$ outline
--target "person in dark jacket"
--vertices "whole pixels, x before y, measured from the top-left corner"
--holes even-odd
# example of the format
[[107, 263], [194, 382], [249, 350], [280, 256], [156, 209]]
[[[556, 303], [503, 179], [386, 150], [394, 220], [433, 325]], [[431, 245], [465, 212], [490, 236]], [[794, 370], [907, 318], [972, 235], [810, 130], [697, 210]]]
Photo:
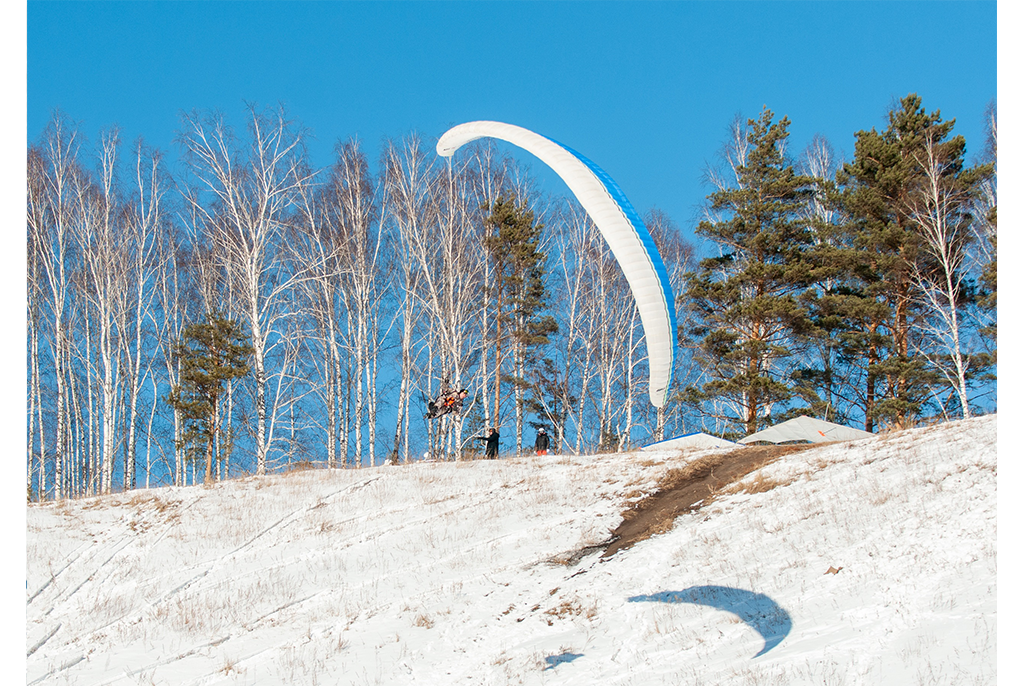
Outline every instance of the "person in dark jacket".
[[537, 432], [535, 446], [537, 455], [546, 455], [549, 447], [549, 438], [544, 428], [540, 427]]
[[497, 458], [498, 452], [499, 433], [496, 427], [491, 427], [487, 436], [477, 436], [476, 439], [486, 441], [485, 455], [487, 459], [493, 459]]

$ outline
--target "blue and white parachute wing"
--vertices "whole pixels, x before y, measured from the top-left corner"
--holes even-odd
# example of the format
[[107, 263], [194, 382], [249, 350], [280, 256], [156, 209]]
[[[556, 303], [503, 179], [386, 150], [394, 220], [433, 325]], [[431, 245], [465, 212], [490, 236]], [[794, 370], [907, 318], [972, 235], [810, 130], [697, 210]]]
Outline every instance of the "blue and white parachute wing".
[[440, 137], [436, 148], [439, 155], [450, 158], [461, 146], [474, 140], [487, 137], [500, 139], [526, 150], [548, 165], [567, 185], [601, 232], [624, 273], [636, 302], [644, 330], [648, 352], [650, 374], [649, 395], [653, 406], [662, 407], [666, 401], [672, 376], [676, 324], [674, 300], [666, 268], [646, 227], [618, 185], [597, 165], [573, 150], [544, 136], [514, 125], [490, 121], [476, 121], [455, 126]]

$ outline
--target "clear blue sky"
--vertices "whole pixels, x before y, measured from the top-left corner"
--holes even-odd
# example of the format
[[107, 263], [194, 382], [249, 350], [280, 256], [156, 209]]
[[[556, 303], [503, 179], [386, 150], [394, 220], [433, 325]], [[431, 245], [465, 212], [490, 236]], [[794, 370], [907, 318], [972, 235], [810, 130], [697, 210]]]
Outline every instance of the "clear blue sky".
[[[218, 109], [240, 124], [246, 100], [263, 105], [280, 103], [317, 137], [310, 147], [315, 163], [328, 164], [335, 141], [357, 136], [375, 161], [381, 139], [417, 132], [431, 142], [452, 125], [476, 119], [492, 119], [524, 126], [571, 146], [605, 168], [641, 213], [657, 205], [687, 231], [707, 190], [700, 182], [703, 169], [715, 160], [733, 116], [757, 117], [763, 105], [791, 119], [791, 150], [800, 151], [815, 133], [825, 134], [837, 151], [851, 158], [856, 130], [885, 127], [885, 114], [895, 99], [917, 91], [926, 109], [957, 120], [956, 131], [966, 136], [970, 155], [980, 151], [983, 113], [996, 96], [996, 2], [43, 2], [27, 4], [27, 139], [37, 140], [53, 109], [59, 107], [95, 142], [100, 131], [117, 123], [128, 140], [138, 136], [177, 157], [173, 142], [181, 110]], [[538, 172], [549, 191], [567, 192], [527, 154], [509, 148]]]

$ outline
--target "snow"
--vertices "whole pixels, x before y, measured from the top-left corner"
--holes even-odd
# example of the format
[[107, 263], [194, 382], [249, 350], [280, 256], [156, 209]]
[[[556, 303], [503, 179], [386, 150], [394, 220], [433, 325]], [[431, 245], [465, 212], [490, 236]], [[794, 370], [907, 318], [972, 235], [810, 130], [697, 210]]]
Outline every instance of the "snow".
[[996, 417], [990, 416], [844, 443], [827, 444], [790, 454], [743, 480], [761, 487], [720, 494], [693, 514], [681, 516], [670, 530], [603, 559], [598, 549], [580, 557], [572, 554], [607, 539], [628, 503], [652, 491], [665, 471], [709, 453], [670, 451], [387, 466], [357, 470], [307, 471], [221, 483], [211, 487], [169, 488], [27, 507], [27, 683], [98, 685], [113, 684], [683, 684], [993, 684], [996, 670]]

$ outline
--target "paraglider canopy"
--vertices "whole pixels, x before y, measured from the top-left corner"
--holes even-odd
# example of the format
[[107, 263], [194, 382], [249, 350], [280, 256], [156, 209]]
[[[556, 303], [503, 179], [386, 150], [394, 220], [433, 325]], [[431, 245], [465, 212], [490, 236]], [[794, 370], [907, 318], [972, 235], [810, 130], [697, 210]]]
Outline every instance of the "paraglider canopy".
[[673, 296], [666, 269], [648, 230], [618, 185], [596, 164], [569, 148], [551, 139], [518, 126], [492, 121], [474, 121], [454, 127], [441, 136], [436, 147], [438, 155], [450, 157], [463, 145], [479, 138], [490, 137], [506, 141], [533, 154], [550, 167], [567, 185], [602, 234], [619, 264], [634, 296], [645, 334], [650, 369], [649, 396], [653, 406], [661, 407], [665, 404], [671, 382], [675, 345], [676, 322]]

